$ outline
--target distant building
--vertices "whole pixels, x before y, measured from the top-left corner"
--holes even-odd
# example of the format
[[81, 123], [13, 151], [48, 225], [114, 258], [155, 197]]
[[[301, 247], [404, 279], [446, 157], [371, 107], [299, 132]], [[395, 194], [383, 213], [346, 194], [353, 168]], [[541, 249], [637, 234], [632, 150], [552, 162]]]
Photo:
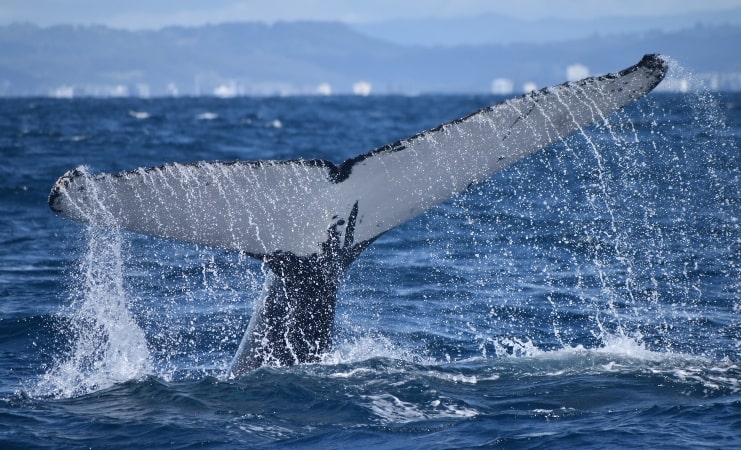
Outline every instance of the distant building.
[[137, 83], [136, 86], [137, 96], [141, 98], [150, 98], [151, 96], [151, 89], [149, 85], [145, 83]]
[[696, 90], [699, 86], [692, 87], [690, 78], [671, 77], [667, 77], [657, 86], [656, 91], [661, 92], [688, 93], [692, 90]]
[[326, 96], [328, 96], [332, 94], [332, 88], [330, 84], [328, 83], [322, 83], [317, 86], [316, 90], [316, 94]]
[[360, 96], [367, 96], [371, 94], [372, 90], [372, 85], [365, 81], [359, 81], [353, 84], [353, 94]]
[[514, 84], [511, 79], [503, 78], [495, 78], [492, 82], [491, 90], [493, 94], [498, 95], [509, 95], [513, 93], [514, 89]]
[[179, 96], [179, 90], [176, 84], [177, 83], [172, 82], [167, 85], [167, 86], [166, 90], [168, 94], [169, 95], [175, 97]]
[[237, 86], [235, 82], [231, 82], [227, 84], [222, 84], [216, 87], [213, 92], [216, 97], [225, 98], [232, 98], [238, 95], [238, 91]]
[[537, 90], [538, 88], [537, 84], [534, 82], [525, 82], [522, 87], [522, 92], [524, 93], [528, 93]]
[[63, 85], [58, 87], [51, 92], [51, 96], [55, 98], [65, 98], [70, 99], [74, 97], [74, 86]]
[[590, 72], [588, 67], [584, 65], [580, 64], [573, 64], [566, 67], [566, 77], [567, 81], [577, 81], [590, 76]]
[[129, 95], [129, 90], [127, 86], [120, 84], [116, 85], [109, 88], [108, 96], [110, 97], [119, 98], [128, 97]]

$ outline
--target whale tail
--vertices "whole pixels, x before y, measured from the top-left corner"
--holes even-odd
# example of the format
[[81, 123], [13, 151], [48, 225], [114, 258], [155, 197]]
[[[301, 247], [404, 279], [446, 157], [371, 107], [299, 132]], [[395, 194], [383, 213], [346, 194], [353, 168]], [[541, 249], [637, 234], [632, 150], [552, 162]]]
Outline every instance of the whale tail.
[[614, 112], [650, 92], [664, 78], [668, 62], [659, 55], [646, 55], [639, 63], [619, 72], [546, 88], [498, 104], [358, 156], [337, 165], [323, 160], [259, 161], [176, 163], [113, 174], [91, 174], [81, 167], [63, 174], [53, 187], [48, 201], [52, 210], [71, 219], [114, 226], [141, 233], [241, 251], [267, 262], [274, 276], [256, 312], [235, 363], [236, 371], [271, 362], [283, 364], [312, 360], [329, 346], [337, 282], [347, 266], [379, 235], [459, 193], [471, 185], [594, 122], [603, 121]]

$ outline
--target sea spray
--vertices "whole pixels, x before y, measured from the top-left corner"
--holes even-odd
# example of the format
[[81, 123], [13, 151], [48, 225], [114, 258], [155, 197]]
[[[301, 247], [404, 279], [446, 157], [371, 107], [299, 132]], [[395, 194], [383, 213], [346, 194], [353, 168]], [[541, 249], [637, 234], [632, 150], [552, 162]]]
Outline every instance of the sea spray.
[[[561, 143], [555, 151], [532, 159], [529, 167], [515, 167], [503, 178], [512, 178], [515, 193], [508, 212], [491, 203], [507, 197], [483, 191], [497, 188], [489, 181], [450, 204], [441, 206], [420, 221], [428, 224], [435, 215], [443, 216], [444, 229], [432, 241], [434, 265], [428, 265], [426, 253], [412, 237], [399, 253], [404, 283], [387, 283], [394, 288], [388, 299], [369, 299], [381, 290], [360, 292], [359, 301], [387, 311], [401, 304], [409, 311], [399, 316], [398, 334], [390, 332], [389, 317], [368, 309], [366, 314], [384, 321], [374, 325], [388, 342], [373, 348], [372, 355], [411, 360], [428, 353], [441, 362], [471, 357], [471, 346], [482, 356], [527, 356], [536, 351], [551, 351], [583, 345], [589, 348], [609, 347], [613, 339], [625, 339], [653, 350], [672, 352], [685, 339], [672, 331], [672, 319], [689, 311], [700, 300], [691, 269], [679, 272], [664, 264], [678, 253], [664, 243], [673, 229], [655, 221], [660, 195], [669, 182], [678, 194], [673, 200], [675, 229], [684, 234], [693, 213], [693, 195], [683, 163], [690, 149], [674, 149], [653, 122], [651, 110], [633, 125], [627, 114]], [[252, 309], [242, 308], [230, 309], [237, 319], [214, 304], [215, 297], [224, 296], [221, 306], [237, 304], [231, 298], [252, 296], [255, 289], [238, 289], [239, 280], [210, 249], [196, 248], [192, 264], [181, 265], [176, 254], [169, 268], [183, 271], [183, 282], [164, 294], [151, 296], [152, 308], [136, 318], [149, 337], [157, 375], [169, 379], [160, 368], [177, 376], [178, 369], [210, 368], [227, 364]], [[77, 353], [94, 362], [104, 360], [111, 332], [97, 320], [79, 319], [71, 327], [74, 344], [96, 341], [78, 337], [100, 334], [105, 345], [88, 345]], [[341, 362], [367, 356], [367, 332], [355, 329], [339, 334], [338, 345], [325, 362]], [[642, 165], [656, 153], [678, 160], [666, 173], [647, 173]], [[130, 311], [122, 275], [102, 282], [107, 293], [119, 292], [124, 311]], [[142, 271], [153, 285], [172, 280], [173, 274], [151, 265], [161, 273]], [[73, 310], [85, 295], [76, 295], [69, 317], [99, 317]], [[411, 342], [426, 341], [425, 345], [403, 345], [407, 330], [416, 327], [423, 332], [409, 334]], [[431, 351], [442, 337], [454, 336], [457, 340], [446, 347]], [[427, 272], [420, 281], [409, 268], [410, 262], [419, 260], [417, 273]], [[550, 309], [538, 311], [530, 306], [545, 298]], [[466, 262], [467, 251], [476, 247], [475, 258]], [[490, 298], [483, 305], [475, 303], [482, 295]], [[468, 326], [482, 318], [487, 325]], [[532, 165], [545, 166], [546, 171], [532, 170]], [[91, 366], [78, 357], [78, 367]], [[223, 326], [212, 326], [214, 319], [222, 320]], [[474, 204], [476, 192], [481, 198], [481, 205]], [[80, 267], [81, 281], [85, 272], [96, 272]], [[645, 182], [638, 192], [633, 188], [640, 182]], [[513, 229], [498, 228], [500, 221]], [[533, 172], [546, 175], [533, 180]], [[151, 300], [137, 291], [143, 302]], [[74, 349], [68, 361], [76, 361]], [[697, 338], [688, 343], [697, 348]], [[691, 239], [682, 240], [690, 248]], [[522, 258], [529, 253], [538, 258]], [[118, 354], [123, 362], [129, 356]], [[670, 181], [668, 175], [681, 177]]]
[[130, 311], [132, 299], [125, 286], [125, 241], [120, 230], [113, 226], [106, 227], [86, 225], [84, 229], [84, 249], [73, 275], [73, 281], [70, 291], [71, 303], [59, 313], [67, 327], [62, 333], [69, 343], [68, 350], [58, 358], [41, 378], [37, 388], [41, 394], [62, 397], [74, 397], [111, 386], [117, 383], [139, 378], [152, 372], [151, 360], [144, 332], [134, 319]]
[[[728, 136], [718, 97], [692, 82], [691, 91], [675, 99], [672, 108], [689, 112], [673, 117], [667, 109], [663, 98], [648, 98], [556, 144], [553, 148], [499, 174], [455, 200], [451, 211], [444, 206], [429, 213], [427, 251], [444, 276], [429, 275], [431, 285], [445, 279], [458, 279], [456, 292], [434, 300], [452, 311], [447, 321], [428, 316], [431, 343], [437, 334], [455, 334], [470, 353], [474, 341], [480, 356], [529, 355], [510, 342], [533, 342], [544, 352], [580, 346], [591, 349], [610, 348], [616, 342], [630, 342], [649, 351], [717, 355], [703, 343], [706, 311], [700, 306], [715, 298], [737, 302], [738, 285], [731, 273], [739, 274], [738, 258], [729, 258], [727, 244], [738, 240], [737, 219], [720, 220], [715, 214], [732, 215], [737, 194], [729, 192], [724, 174], [739, 172], [722, 156], [733, 142]], [[697, 241], [717, 247], [718, 258], [712, 261], [698, 256]], [[488, 296], [488, 319], [468, 300]], [[707, 278], [723, 273], [732, 286], [708, 285]], [[489, 325], [466, 329], [464, 324], [484, 318]], [[673, 62], [671, 71], [684, 78], [687, 74]], [[738, 327], [738, 319], [729, 319], [728, 334]], [[446, 254], [456, 252], [451, 265]], [[686, 329], [678, 323], [694, 324]], [[722, 142], [720, 149], [711, 145]]]
[[135, 235], [126, 234], [131, 241], [126, 273], [127, 286], [136, 298], [130, 309], [146, 334], [156, 376], [168, 381], [198, 378], [208, 375], [218, 377], [226, 373], [239, 343], [247, 327], [254, 303], [259, 298], [267, 271], [258, 261], [245, 255], [224, 250]]
[[[146, 334], [156, 376], [133, 380], [72, 399], [15, 395], [19, 380], [24, 387], [38, 376], [71, 335], [55, 325], [61, 320], [46, 314], [78, 299], [70, 286], [86, 247], [73, 236], [83, 229], [50, 214], [41, 202], [33, 209], [23, 197], [6, 196], [5, 263], [1, 276], [3, 355], [2, 441], [6, 447], [190, 447], [206, 443], [223, 447], [312, 445], [331, 448], [347, 445], [402, 447], [410, 442], [433, 447], [443, 442], [465, 448], [492, 445], [559, 447], [589, 446], [732, 447], [739, 442], [741, 304], [739, 298], [739, 145], [741, 137], [741, 94], [718, 95], [731, 129], [710, 134], [704, 147], [685, 95], [663, 94], [650, 97], [631, 113], [642, 143], [632, 158], [609, 159], [606, 169], [627, 174], [611, 178], [626, 186], [610, 199], [633, 252], [636, 306], [616, 304], [628, 331], [641, 331], [642, 339], [590, 340], [594, 311], [605, 304], [591, 270], [586, 236], [595, 215], [572, 180], [580, 171], [567, 165], [579, 158], [584, 169], [594, 160], [588, 148], [575, 148], [576, 153], [553, 151], [501, 176], [378, 240], [353, 269], [339, 302], [335, 362], [259, 370], [235, 381], [220, 381], [210, 371], [194, 372], [192, 361], [231, 360], [251, 311], [248, 300], [260, 294], [237, 285], [240, 273], [252, 273], [261, 281], [260, 264], [189, 245], [124, 233], [125, 278], [130, 310]], [[57, 170], [85, 161], [107, 169], [202, 159], [276, 158], [278, 146], [290, 157], [313, 155], [340, 160], [370, 146], [438, 122], [431, 111], [488, 99], [453, 96], [387, 97], [370, 98], [238, 98], [227, 101], [206, 98], [74, 100], [6, 99], [6, 117], [29, 116], [66, 124], [58, 133], [9, 133], [3, 137], [25, 146], [5, 145], [9, 186], [29, 183], [29, 192], [46, 190]], [[234, 121], [258, 106], [284, 121], [283, 134], [258, 135]], [[532, 344], [542, 352], [496, 354], [495, 342], [519, 350], [508, 338]], [[221, 129], [192, 119], [203, 110], [217, 111], [223, 119]], [[165, 354], [186, 376], [168, 380], [159, 372]], [[182, 332], [183, 339], [163, 342], [154, 336], [164, 326]], [[126, 113], [131, 109], [151, 111], [156, 120], [134, 121]], [[611, 137], [594, 132], [604, 154], [610, 156]], [[77, 142], [59, 140], [82, 133], [95, 138]], [[477, 413], [476, 417], [453, 417], [449, 410]], [[632, 223], [623, 222], [628, 207], [636, 212]], [[622, 281], [626, 275], [609, 271], [610, 279]], [[529, 185], [543, 195], [522, 195]], [[419, 354], [433, 357], [432, 363], [417, 360]], [[118, 124], [138, 124], [122, 133]], [[117, 149], [114, 159], [101, 148]], [[228, 319], [243, 326], [231, 331]], [[441, 213], [458, 210], [448, 221]], [[687, 321], [687, 312], [703, 320]], [[248, 142], [244, 153], [233, 149]]]

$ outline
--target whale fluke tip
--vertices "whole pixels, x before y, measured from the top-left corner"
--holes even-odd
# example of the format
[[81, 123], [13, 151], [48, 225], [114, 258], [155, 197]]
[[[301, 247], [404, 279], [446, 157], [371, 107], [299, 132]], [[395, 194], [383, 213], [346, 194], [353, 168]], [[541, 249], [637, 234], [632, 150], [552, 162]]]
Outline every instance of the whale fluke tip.
[[664, 55], [656, 53], [652, 54], [646, 54], [637, 65], [653, 70], [657, 70], [665, 73], [669, 66], [669, 59]]

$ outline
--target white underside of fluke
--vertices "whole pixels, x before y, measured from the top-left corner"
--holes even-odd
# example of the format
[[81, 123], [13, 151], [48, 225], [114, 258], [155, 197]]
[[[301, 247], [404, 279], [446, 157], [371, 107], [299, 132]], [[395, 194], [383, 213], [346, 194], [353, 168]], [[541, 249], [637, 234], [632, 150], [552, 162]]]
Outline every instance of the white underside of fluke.
[[621, 72], [548, 88], [504, 102], [349, 160], [339, 166], [323, 161], [202, 162], [191, 164], [173, 164], [121, 173], [92, 175], [81, 168], [70, 171], [57, 181], [49, 200], [51, 208], [61, 215], [77, 220], [114, 226], [141, 233], [241, 251], [259, 257], [280, 252], [303, 256], [320, 253], [329, 228], [340, 219], [346, 219], [357, 201], [358, 209], [353, 242], [365, 242], [461, 192], [469, 186], [591, 123], [605, 120], [607, 116], [651, 91], [662, 79], [667, 66], [662, 56], [648, 55], [638, 64]]

